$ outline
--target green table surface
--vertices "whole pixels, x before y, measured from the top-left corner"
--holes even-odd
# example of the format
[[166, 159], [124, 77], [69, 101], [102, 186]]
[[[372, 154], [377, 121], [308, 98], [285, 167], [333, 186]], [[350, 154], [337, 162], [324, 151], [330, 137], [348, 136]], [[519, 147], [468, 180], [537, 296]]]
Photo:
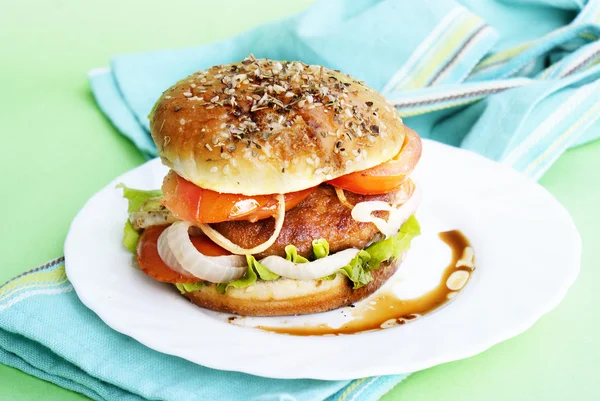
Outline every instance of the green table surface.
[[[71, 220], [87, 199], [116, 176], [144, 162], [132, 144], [122, 137], [96, 107], [85, 74], [92, 68], [106, 65], [114, 54], [196, 45], [228, 37], [260, 23], [305, 9], [313, 0], [291, 1], [265, 0], [258, 1], [228, 0], [205, 2], [194, 0], [174, 0], [149, 3], [137, 1], [22, 0], [2, 3], [0, 14], [0, 82], [1, 89], [0, 122], [3, 156], [0, 160], [3, 220], [0, 232], [0, 282], [62, 254], [63, 242]], [[600, 326], [597, 309], [600, 298], [600, 251], [598, 230], [600, 220], [600, 142], [566, 152], [540, 182], [571, 211], [583, 239], [583, 262], [581, 274], [563, 302], [525, 333], [472, 358], [442, 365], [416, 373], [385, 396], [384, 401], [401, 400], [599, 400]], [[0, 400], [80, 400], [84, 397], [0, 364]]]

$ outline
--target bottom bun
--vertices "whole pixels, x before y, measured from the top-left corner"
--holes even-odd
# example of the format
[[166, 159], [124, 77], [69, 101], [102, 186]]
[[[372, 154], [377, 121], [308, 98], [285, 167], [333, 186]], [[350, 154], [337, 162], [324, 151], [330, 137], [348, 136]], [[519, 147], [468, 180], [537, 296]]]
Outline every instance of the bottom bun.
[[214, 284], [184, 294], [190, 301], [199, 306], [212, 310], [248, 316], [279, 316], [308, 314], [328, 311], [352, 304], [365, 298], [377, 290], [394, 274], [401, 262], [400, 258], [395, 261], [382, 264], [378, 270], [372, 271], [373, 281], [358, 289], [353, 289], [351, 281], [340, 273], [332, 280], [320, 280], [304, 281], [289, 279], [280, 279], [273, 281], [258, 281], [255, 285], [245, 288], [229, 288], [226, 294], [218, 293]]

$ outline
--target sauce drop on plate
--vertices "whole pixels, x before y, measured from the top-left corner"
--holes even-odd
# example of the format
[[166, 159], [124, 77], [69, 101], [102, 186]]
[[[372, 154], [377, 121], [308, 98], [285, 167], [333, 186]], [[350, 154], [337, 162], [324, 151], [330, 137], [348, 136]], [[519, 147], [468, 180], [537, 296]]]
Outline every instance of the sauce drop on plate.
[[466, 237], [458, 229], [439, 233], [440, 239], [452, 249], [452, 258], [444, 271], [437, 287], [417, 298], [406, 300], [399, 299], [389, 291], [379, 292], [368, 298], [359, 306], [351, 310], [352, 319], [336, 329], [325, 324], [319, 325], [292, 327], [277, 327], [257, 326], [257, 328], [267, 331], [298, 336], [354, 334], [369, 331], [384, 329], [404, 324], [436, 309], [453, 299], [466, 284], [474, 267], [474, 254], [470, 244]]

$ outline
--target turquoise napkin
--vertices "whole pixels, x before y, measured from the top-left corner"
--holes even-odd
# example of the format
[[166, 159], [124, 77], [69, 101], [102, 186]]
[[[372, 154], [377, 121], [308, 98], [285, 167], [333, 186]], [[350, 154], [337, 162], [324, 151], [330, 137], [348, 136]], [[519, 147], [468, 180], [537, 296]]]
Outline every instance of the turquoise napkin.
[[[600, 1], [554, 0], [425, 0], [417, 2], [385, 0], [334, 0], [318, 2], [304, 13], [257, 28], [232, 39], [202, 47], [114, 57], [109, 68], [97, 69], [89, 73], [91, 87], [99, 106], [121, 133], [131, 139], [146, 156], [152, 157], [157, 153], [148, 133], [147, 113], [162, 91], [183, 76], [212, 65], [240, 60], [251, 53], [258, 57], [299, 60], [349, 72], [384, 93], [409, 125], [423, 136], [476, 151], [538, 179], [565, 149], [600, 137], [600, 127], [592, 128], [600, 116]], [[0, 288], [0, 362], [99, 400], [310, 400], [375, 401], [406, 375], [376, 377], [347, 381], [276, 380], [213, 370], [156, 352], [108, 328], [78, 300], [65, 275], [62, 258], [14, 279]]]
[[141, 401], [146, 400], [207, 401], [228, 400], [259, 401], [376, 400], [404, 377], [400, 376], [375, 377], [353, 381], [282, 380], [262, 378], [241, 373], [219, 371], [199, 366], [180, 358], [162, 354], [145, 347], [131, 338], [111, 330], [91, 311], [80, 302], [66, 276], [62, 257], [32, 271], [19, 276], [0, 287], [0, 362], [97, 400]]

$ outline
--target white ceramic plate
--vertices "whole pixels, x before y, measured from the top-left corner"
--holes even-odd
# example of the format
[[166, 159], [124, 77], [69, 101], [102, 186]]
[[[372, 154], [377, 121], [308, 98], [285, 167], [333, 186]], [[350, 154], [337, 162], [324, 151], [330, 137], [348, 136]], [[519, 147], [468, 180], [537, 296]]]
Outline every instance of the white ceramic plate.
[[[408, 324], [384, 330], [353, 335], [300, 337], [272, 333], [226, 323], [223, 315], [198, 308], [179, 295], [173, 286], [156, 282], [131, 266], [131, 255], [121, 245], [122, 227], [127, 217], [126, 202], [114, 186], [121, 181], [135, 188], [158, 189], [166, 169], [155, 159], [121, 176], [91, 198], [73, 221], [65, 245], [67, 274], [81, 300], [111, 327], [158, 351], [178, 356], [208, 367], [277, 378], [349, 379], [375, 375], [404, 373], [471, 356], [522, 332], [558, 304], [578, 274], [580, 262], [580, 239], [568, 212], [542, 187], [506, 167], [469, 152], [424, 140], [423, 157], [414, 175], [423, 192], [423, 202], [417, 215], [421, 223], [423, 235], [415, 240], [406, 260], [388, 285], [396, 285], [395, 291], [409, 298], [434, 286], [450, 252], [435, 237], [440, 230], [459, 229], [471, 240], [477, 256], [477, 268], [465, 289], [448, 306]], [[300, 319], [335, 325], [339, 310]], [[269, 326], [290, 324], [289, 319], [269, 318]], [[255, 325], [249, 318], [244, 324]]]

